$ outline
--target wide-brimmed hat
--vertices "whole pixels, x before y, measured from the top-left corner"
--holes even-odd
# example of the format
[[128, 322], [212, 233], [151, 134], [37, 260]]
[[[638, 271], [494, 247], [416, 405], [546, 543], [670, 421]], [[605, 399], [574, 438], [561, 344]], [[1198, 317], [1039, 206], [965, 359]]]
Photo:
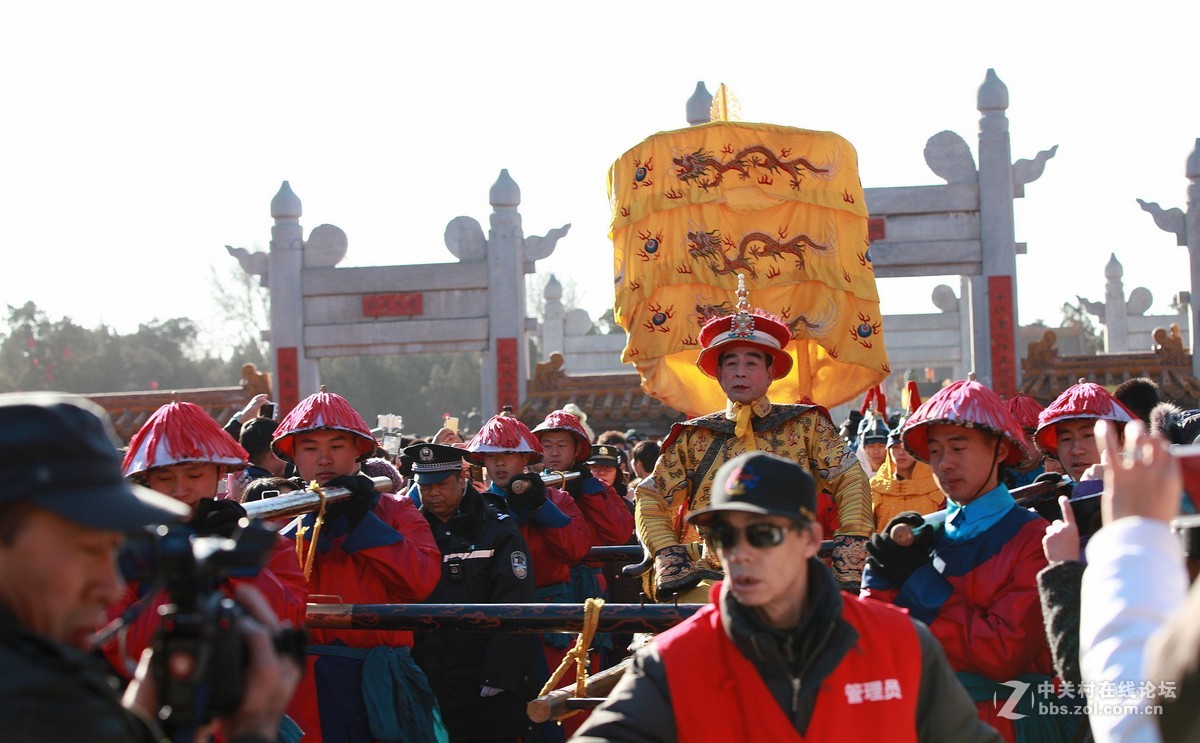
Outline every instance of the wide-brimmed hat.
[[1035, 440], [1042, 449], [1053, 456], [1057, 456], [1057, 424], [1068, 421], [1084, 419], [1101, 420], [1110, 420], [1122, 426], [1134, 419], [1132, 413], [1126, 408], [1102, 386], [1082, 380], [1068, 388], [1048, 407], [1039, 414]]
[[718, 513], [733, 512], [779, 516], [810, 521], [816, 521], [816, 485], [812, 476], [793, 461], [762, 451], [742, 453], [719, 468], [714, 478], [709, 506], [691, 513], [687, 518], [688, 522], [701, 526], [708, 525]]
[[151, 469], [185, 463], [210, 463], [237, 469], [248, 467], [248, 455], [244, 448], [238, 443], [199, 406], [189, 402], [172, 402], [158, 408], [134, 436], [121, 466], [126, 477], [134, 477]]
[[1002, 464], [1015, 465], [1025, 459], [1027, 452], [1023, 431], [999, 398], [992, 390], [973, 380], [959, 380], [941, 389], [921, 405], [909, 418], [901, 434], [906, 449], [918, 460], [928, 463], [930, 459], [928, 441], [929, 427], [933, 425], [952, 425], [983, 430], [1002, 438], [1009, 444], [1009, 450]]
[[192, 511], [188, 506], [124, 479], [117, 439], [106, 411], [85, 398], [56, 393], [0, 394], [0, 503], [26, 501], [87, 528], [114, 531], [131, 531], [149, 525], [187, 519]]
[[573, 466], [587, 459], [590, 452], [591, 442], [580, 418], [565, 410], [561, 409], [550, 412], [542, 423], [538, 424], [531, 432], [536, 435], [553, 431], [562, 431], [573, 435], [576, 441], [576, 446], [574, 459], [571, 464]]
[[318, 430], [344, 431], [353, 435], [360, 459], [371, 455], [376, 449], [378, 444], [364, 420], [342, 396], [327, 392], [323, 385], [321, 391], [305, 398], [280, 422], [272, 442], [272, 448], [276, 455], [285, 461], [294, 462], [295, 435]]
[[1003, 402], [1008, 410], [1026, 432], [1038, 429], [1040, 413], [1045, 409], [1033, 398], [1025, 393], [1018, 392]]
[[732, 314], [713, 318], [707, 321], [700, 331], [699, 340], [702, 349], [697, 358], [696, 363], [699, 369], [708, 376], [716, 378], [719, 359], [724, 352], [737, 345], [751, 345], [763, 351], [772, 359], [771, 368], [772, 379], [780, 379], [791, 371], [793, 361], [785, 349], [793, 337], [787, 325], [770, 313], [750, 307], [743, 276], [738, 275], [737, 307]]
[[466, 459], [475, 464], [483, 464], [483, 455], [491, 453], [517, 453], [527, 455], [527, 464], [534, 464], [542, 460], [543, 452], [540, 442], [536, 436], [517, 418], [501, 414], [492, 417], [484, 424], [467, 445]]

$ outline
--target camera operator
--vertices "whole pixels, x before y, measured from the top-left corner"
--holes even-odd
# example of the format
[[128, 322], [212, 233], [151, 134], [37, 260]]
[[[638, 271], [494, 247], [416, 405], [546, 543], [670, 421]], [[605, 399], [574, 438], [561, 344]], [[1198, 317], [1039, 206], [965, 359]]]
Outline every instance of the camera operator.
[[[144, 657], [137, 678], [121, 701], [104, 665], [90, 656], [90, 635], [104, 620], [107, 606], [119, 597], [124, 586], [115, 562], [125, 533], [153, 524], [187, 518], [187, 507], [124, 480], [114, 435], [104, 410], [82, 398], [45, 393], [0, 395], [0, 668], [0, 716], [4, 721], [3, 739], [14, 743], [79, 740], [107, 743], [162, 740], [154, 721], [157, 711], [157, 692]], [[281, 714], [299, 679], [299, 666], [276, 655], [271, 634], [278, 626], [261, 597], [242, 592], [245, 604], [259, 622], [247, 621], [242, 629], [250, 654], [245, 697], [237, 710], [222, 721], [230, 743], [274, 740]]]

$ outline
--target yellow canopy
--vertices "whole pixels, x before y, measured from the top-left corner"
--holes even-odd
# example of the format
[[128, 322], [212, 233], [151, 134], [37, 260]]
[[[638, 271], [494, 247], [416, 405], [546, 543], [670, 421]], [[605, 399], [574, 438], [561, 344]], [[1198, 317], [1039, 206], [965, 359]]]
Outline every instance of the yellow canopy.
[[694, 417], [725, 407], [725, 397], [716, 382], [696, 369], [699, 329], [708, 318], [733, 313], [738, 274], [744, 274], [751, 304], [779, 316], [792, 329], [793, 372], [773, 384], [768, 394], [777, 402], [811, 401], [829, 407], [852, 399], [890, 374], [882, 336], [882, 322], [867, 236], [867, 213], [853, 146], [836, 134], [773, 125], [721, 121], [651, 136], [616, 160], [609, 173], [615, 279], [615, 319], [630, 335], [622, 360], [637, 367], [646, 393]]

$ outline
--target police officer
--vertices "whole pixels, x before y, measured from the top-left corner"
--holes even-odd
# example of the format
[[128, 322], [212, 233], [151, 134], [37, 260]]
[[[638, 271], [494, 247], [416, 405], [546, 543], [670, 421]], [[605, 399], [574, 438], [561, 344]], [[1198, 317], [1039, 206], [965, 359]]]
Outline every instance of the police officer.
[[[450, 446], [420, 443], [402, 450], [411, 461], [415, 484], [409, 493], [429, 523], [442, 556], [442, 577], [426, 602], [442, 604], [490, 603], [531, 603], [534, 599], [534, 583], [527, 545], [515, 521], [486, 500], [464, 476], [462, 465], [464, 450]], [[495, 633], [464, 633], [445, 631], [418, 634], [413, 655], [426, 672], [439, 702], [450, 737], [453, 742], [515, 741], [528, 726], [524, 703], [536, 693], [531, 681], [538, 646], [535, 635]]]

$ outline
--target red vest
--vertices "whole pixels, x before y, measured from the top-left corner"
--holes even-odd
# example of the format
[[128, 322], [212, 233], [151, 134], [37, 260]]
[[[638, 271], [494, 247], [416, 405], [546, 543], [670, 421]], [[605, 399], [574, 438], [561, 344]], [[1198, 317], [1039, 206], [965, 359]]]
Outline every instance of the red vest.
[[864, 601], [843, 594], [843, 616], [861, 637], [830, 675], [822, 681], [806, 735], [801, 737], [768, 688], [754, 665], [738, 650], [722, 628], [719, 607], [714, 603], [655, 640], [664, 663], [679, 741], [796, 741], [917, 740], [916, 712], [921, 672], [921, 653], [916, 631], [906, 612], [877, 602]]

